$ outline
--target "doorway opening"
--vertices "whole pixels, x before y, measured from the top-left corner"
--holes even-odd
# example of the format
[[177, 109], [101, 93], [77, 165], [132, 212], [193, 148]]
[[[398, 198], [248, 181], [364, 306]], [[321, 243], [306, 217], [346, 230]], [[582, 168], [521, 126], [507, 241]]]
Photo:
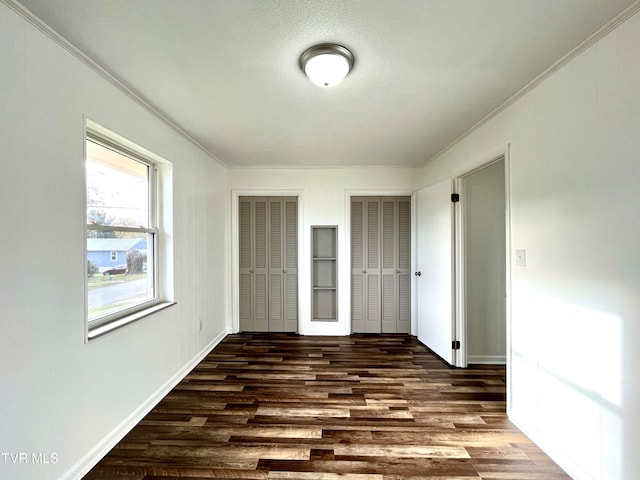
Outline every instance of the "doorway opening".
[[458, 239], [460, 243], [458, 265], [458, 317], [461, 323], [460, 329], [461, 349], [457, 366], [465, 367], [469, 364], [506, 364], [507, 356], [506, 288], [507, 282], [507, 215], [505, 164], [504, 156], [466, 174], [459, 178], [460, 204], [460, 217]]
[[416, 207], [415, 258], [415, 332], [419, 340], [449, 364], [458, 367], [467, 367], [468, 363], [489, 364], [507, 364], [509, 355], [507, 290], [509, 273], [507, 252], [509, 243], [508, 155], [507, 151], [492, 156], [482, 166], [454, 179], [449, 178], [423, 188], [414, 195]]

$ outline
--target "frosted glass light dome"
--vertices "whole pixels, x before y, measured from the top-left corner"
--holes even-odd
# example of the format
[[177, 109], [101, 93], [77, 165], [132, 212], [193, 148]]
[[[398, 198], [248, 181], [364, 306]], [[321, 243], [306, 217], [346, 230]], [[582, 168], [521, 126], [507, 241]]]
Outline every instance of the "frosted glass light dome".
[[326, 88], [332, 87], [340, 83], [348, 74], [353, 66], [354, 58], [350, 51], [344, 47], [332, 44], [321, 44], [310, 48], [304, 52], [300, 58], [300, 64], [302, 69], [311, 81], [315, 84], [321, 87]]

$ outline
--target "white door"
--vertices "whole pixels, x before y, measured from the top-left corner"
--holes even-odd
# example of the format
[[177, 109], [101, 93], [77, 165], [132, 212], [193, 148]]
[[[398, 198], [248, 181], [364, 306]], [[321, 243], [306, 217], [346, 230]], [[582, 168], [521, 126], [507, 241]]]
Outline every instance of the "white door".
[[453, 184], [452, 180], [448, 179], [439, 183], [421, 190], [417, 194], [417, 237], [416, 256], [417, 330], [418, 339], [450, 364], [456, 363], [452, 343], [454, 339], [453, 292], [454, 251], [453, 246], [454, 235], [453, 206], [451, 199]]

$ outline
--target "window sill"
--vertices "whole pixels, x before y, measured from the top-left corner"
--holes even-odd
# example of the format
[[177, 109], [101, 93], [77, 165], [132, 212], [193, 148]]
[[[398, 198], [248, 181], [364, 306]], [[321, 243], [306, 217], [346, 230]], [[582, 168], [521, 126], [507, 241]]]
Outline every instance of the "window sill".
[[94, 327], [89, 326], [87, 340], [92, 340], [112, 331], [117, 329], [150, 315], [158, 312], [176, 304], [174, 301], [170, 302], [166, 301], [155, 304], [152, 306], [136, 312], [129, 314], [118, 319], [102, 325]]

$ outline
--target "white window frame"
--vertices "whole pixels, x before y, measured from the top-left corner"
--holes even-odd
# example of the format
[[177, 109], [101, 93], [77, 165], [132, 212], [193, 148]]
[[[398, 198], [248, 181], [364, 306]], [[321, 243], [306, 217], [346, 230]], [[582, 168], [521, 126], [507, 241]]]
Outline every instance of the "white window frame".
[[[88, 297], [88, 286], [85, 282], [85, 339], [90, 340], [142, 318], [176, 303], [162, 297], [163, 290], [161, 283], [161, 253], [160, 249], [162, 242], [159, 225], [160, 219], [161, 199], [159, 193], [159, 166], [144, 149], [92, 122], [87, 119], [84, 140], [85, 153], [84, 158], [86, 162], [86, 144], [90, 141], [114, 151], [136, 161], [148, 166], [149, 198], [149, 227], [108, 226], [104, 225], [87, 224], [85, 219], [84, 235], [85, 239], [85, 260], [87, 256], [86, 245], [87, 232], [91, 230], [117, 232], [131, 232], [145, 234], [150, 234], [152, 241], [148, 242], [148, 248], [153, 250], [153, 260], [147, 259], [147, 269], [151, 269], [153, 294], [151, 298], [145, 301], [124, 309], [89, 320]], [[87, 203], [87, 187], [85, 179], [84, 197], [84, 213], [86, 219]]]

